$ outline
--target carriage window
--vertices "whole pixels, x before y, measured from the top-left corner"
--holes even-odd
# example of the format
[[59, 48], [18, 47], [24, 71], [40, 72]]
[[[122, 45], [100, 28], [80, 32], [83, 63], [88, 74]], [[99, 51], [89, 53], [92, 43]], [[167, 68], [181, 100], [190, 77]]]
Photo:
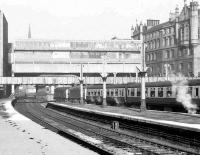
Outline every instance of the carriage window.
[[96, 96], [97, 92], [95, 90], [94, 92], [94, 96]]
[[100, 90], [100, 94], [102, 97], [103, 91], [103, 90]]
[[113, 90], [111, 88], [111, 96], [115, 95], [114, 94]]
[[115, 89], [115, 96], [118, 96], [118, 89]]
[[122, 89], [122, 96], [124, 96], [124, 89]]
[[196, 88], [196, 94], [195, 94], [198, 98], [199, 94], [199, 88]]
[[90, 96], [90, 92], [88, 90], [87, 95]]
[[167, 97], [171, 97], [172, 95], [172, 91], [170, 87], [167, 87], [166, 92], [167, 94], [166, 95]]
[[163, 88], [158, 88], [158, 97], [163, 97]]
[[192, 94], [192, 87], [188, 87], [188, 92], [191, 96]]
[[150, 88], [150, 97], [155, 97], [155, 88]]
[[109, 90], [107, 88], [107, 96], [109, 96]]
[[141, 94], [140, 88], [137, 88], [137, 96], [140, 96]]
[[148, 97], [148, 88], [146, 88], [145, 91], [145, 96]]
[[131, 88], [128, 88], [127, 91], [127, 96], [130, 96], [130, 92]]
[[100, 96], [100, 90], [98, 90], [98, 96]]
[[134, 96], [134, 88], [131, 88], [131, 96]]

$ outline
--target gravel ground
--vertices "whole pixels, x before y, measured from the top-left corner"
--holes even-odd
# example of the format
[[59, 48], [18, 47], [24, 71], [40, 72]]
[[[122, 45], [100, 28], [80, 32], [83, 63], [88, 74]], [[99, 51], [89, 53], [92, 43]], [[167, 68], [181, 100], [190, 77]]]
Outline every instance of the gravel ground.
[[60, 136], [55, 133], [48, 130], [20, 114], [15, 111], [11, 104], [11, 99], [1, 99], [0, 102], [0, 139], [0, 155], [95, 155], [98, 154], [73, 142]]

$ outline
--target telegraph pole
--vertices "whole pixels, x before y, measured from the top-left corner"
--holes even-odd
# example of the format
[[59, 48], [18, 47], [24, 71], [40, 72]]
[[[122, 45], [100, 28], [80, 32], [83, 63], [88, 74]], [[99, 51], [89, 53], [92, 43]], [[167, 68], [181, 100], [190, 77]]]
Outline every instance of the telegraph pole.
[[80, 77], [79, 81], [80, 83], [80, 103], [83, 104], [84, 104], [83, 95], [83, 66], [81, 62], [81, 66]]
[[139, 73], [141, 77], [141, 103], [140, 110], [142, 111], [146, 111], [146, 95], [145, 90], [146, 92], [145, 87], [145, 77], [146, 73], [145, 58], [145, 48], [143, 34], [143, 26], [141, 22], [140, 27], [140, 39], [142, 42], [141, 52], [142, 62], [141, 61], [142, 65], [141, 63], [142, 67], [141, 72]]

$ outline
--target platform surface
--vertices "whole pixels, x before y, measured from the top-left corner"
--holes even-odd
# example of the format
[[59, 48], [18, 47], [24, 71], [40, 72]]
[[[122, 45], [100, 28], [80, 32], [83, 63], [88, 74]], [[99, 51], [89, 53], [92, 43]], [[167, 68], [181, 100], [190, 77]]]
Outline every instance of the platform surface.
[[69, 155], [86, 155], [84, 154], [91, 155], [96, 155], [98, 154], [73, 142], [37, 124], [29, 119], [18, 113], [17, 113], [11, 105], [11, 99], [0, 99], [0, 151], [0, 155]]
[[125, 107], [107, 106], [102, 108], [100, 105], [90, 104], [82, 104], [66, 102], [51, 102], [49, 103], [65, 107], [87, 112], [101, 114], [115, 117], [127, 119], [131, 120], [135, 120], [148, 123], [161, 125], [178, 128], [195, 131], [200, 132], [200, 115], [194, 114], [189, 114], [177, 113], [161, 111], [148, 110], [142, 112], [137, 109], [129, 108]]

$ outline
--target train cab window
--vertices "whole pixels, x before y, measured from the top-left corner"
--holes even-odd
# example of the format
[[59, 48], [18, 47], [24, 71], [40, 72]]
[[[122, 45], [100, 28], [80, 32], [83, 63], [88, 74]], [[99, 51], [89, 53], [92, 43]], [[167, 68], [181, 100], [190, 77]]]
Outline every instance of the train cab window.
[[158, 88], [158, 97], [163, 97], [163, 88]]
[[195, 97], [196, 97], [200, 96], [198, 95], [199, 93], [199, 88], [195, 88], [196, 92], [195, 90]]
[[141, 94], [141, 89], [139, 88], [137, 88], [137, 96], [139, 97]]
[[150, 97], [155, 97], [155, 88], [150, 88]]
[[167, 87], [166, 90], [166, 97], [171, 97], [172, 95], [172, 89], [169, 87]]

